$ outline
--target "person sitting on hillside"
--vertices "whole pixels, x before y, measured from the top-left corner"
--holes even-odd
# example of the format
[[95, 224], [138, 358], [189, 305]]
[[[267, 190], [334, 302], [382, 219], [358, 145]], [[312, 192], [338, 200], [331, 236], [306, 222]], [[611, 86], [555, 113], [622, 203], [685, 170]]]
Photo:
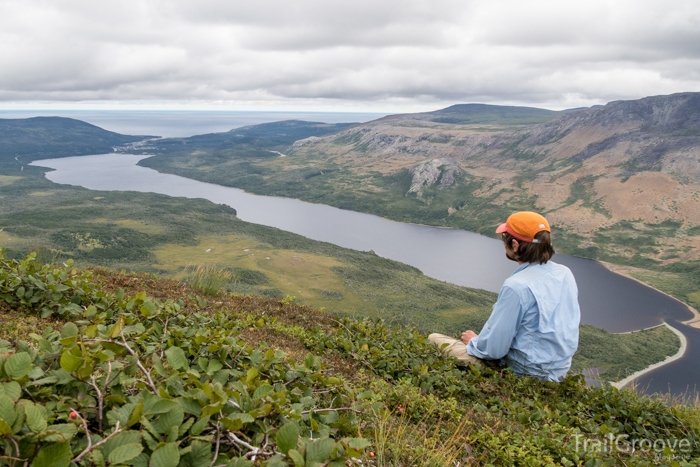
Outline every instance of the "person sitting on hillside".
[[428, 339], [440, 347], [448, 343], [444, 352], [462, 361], [480, 365], [482, 360], [502, 360], [518, 376], [528, 375], [550, 381], [561, 381], [566, 376], [578, 345], [580, 314], [577, 285], [571, 271], [566, 267], [549, 260], [554, 255], [549, 224], [542, 215], [532, 212], [516, 212], [497, 228], [496, 233], [501, 234], [507, 258], [518, 263], [519, 267], [504, 282], [490, 316], [479, 335], [470, 329], [464, 332], [460, 341], [441, 334], [431, 334]]

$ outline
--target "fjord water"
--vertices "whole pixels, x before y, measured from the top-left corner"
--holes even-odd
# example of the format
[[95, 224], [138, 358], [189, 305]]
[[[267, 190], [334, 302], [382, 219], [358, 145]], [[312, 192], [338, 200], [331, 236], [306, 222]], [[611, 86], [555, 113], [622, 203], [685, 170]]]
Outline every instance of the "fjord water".
[[[375, 216], [292, 199], [253, 195], [238, 189], [211, 184], [159, 172], [135, 164], [146, 156], [119, 154], [106, 154], [34, 161], [31, 165], [56, 169], [45, 176], [56, 183], [82, 186], [95, 190], [153, 192], [178, 197], [201, 198], [236, 208], [239, 218], [245, 221], [275, 227], [311, 238], [358, 250], [372, 250], [379, 255], [417, 267], [428, 276], [460, 285], [498, 291], [504, 279], [512, 273], [516, 265], [505, 258], [501, 241], [466, 231], [394, 222]], [[642, 378], [650, 391], [667, 391], [670, 385], [674, 393], [684, 392], [689, 385], [691, 391], [700, 377], [700, 369], [694, 364], [700, 356], [700, 330], [692, 330], [677, 323], [692, 316], [685, 305], [637, 282], [611, 272], [596, 261], [557, 254], [554, 260], [572, 269], [578, 283], [583, 322], [614, 332], [632, 331], [656, 325], [666, 321], [679, 328], [690, 340], [685, 357]]]

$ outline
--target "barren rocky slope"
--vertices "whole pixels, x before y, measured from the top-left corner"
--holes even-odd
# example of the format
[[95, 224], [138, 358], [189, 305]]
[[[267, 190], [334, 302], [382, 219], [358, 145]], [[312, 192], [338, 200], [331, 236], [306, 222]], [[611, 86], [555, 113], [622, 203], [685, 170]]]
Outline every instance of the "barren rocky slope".
[[[293, 159], [309, 164], [333, 161], [345, 170], [359, 175], [379, 172], [387, 177], [407, 169], [413, 178], [407, 196], [422, 196], [422, 187], [433, 184], [447, 190], [455, 186], [454, 175], [457, 170], [484, 183], [461, 205], [442, 206], [446, 215], [467, 207], [477, 198], [487, 198], [500, 205], [519, 205], [528, 198], [560, 228], [582, 235], [584, 247], [607, 229], [647, 232], [656, 230], [653, 225], [672, 227], [673, 233], [656, 237], [657, 246], [646, 254], [661, 260], [695, 260], [700, 258], [700, 237], [692, 235], [700, 224], [700, 93], [650, 97], [635, 101], [616, 101], [601, 107], [563, 114], [554, 120], [525, 128], [513, 128], [497, 124], [443, 124], [410, 115], [389, 117], [352, 128], [331, 136], [297, 141], [294, 146]], [[624, 254], [626, 249], [623, 243], [618, 249]]]

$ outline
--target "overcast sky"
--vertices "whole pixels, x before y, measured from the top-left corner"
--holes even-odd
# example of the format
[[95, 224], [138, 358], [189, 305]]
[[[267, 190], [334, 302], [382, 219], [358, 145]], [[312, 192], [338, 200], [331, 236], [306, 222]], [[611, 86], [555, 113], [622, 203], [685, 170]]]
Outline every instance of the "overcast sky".
[[645, 1], [427, 0], [189, 0], [131, 0], [109, 1], [81, 0], [0, 0], [0, 108], [179, 108], [377, 111], [420, 111], [466, 102], [525, 105], [559, 109], [686, 91], [700, 91], [700, 0]]

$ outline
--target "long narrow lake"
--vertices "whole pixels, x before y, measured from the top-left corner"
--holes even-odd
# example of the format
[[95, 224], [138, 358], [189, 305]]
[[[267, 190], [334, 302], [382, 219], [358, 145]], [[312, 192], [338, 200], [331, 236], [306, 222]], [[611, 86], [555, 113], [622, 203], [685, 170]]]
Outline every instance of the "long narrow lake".
[[[504, 279], [512, 273], [516, 265], [505, 258], [502, 243], [498, 240], [466, 231], [394, 222], [375, 216], [292, 199], [253, 195], [238, 189], [211, 184], [159, 172], [137, 165], [138, 161], [148, 156], [121, 154], [106, 154], [34, 161], [31, 165], [56, 169], [46, 174], [47, 178], [56, 183], [74, 185], [96, 190], [152, 192], [178, 197], [203, 198], [218, 204], [226, 204], [236, 209], [239, 218], [245, 221], [275, 227], [311, 238], [358, 250], [374, 250], [378, 255], [417, 267], [428, 276], [459, 285], [498, 291]], [[700, 368], [695, 364], [700, 358], [700, 330], [689, 328], [678, 323], [693, 317], [685, 305], [635, 281], [611, 272], [596, 261], [556, 254], [554, 260], [568, 266], [577, 278], [583, 322], [614, 332], [632, 331], [668, 322], [686, 335], [689, 341], [688, 349], [683, 358], [642, 377], [639, 382], [649, 391], [671, 391], [678, 394], [693, 389], [700, 378]]]

